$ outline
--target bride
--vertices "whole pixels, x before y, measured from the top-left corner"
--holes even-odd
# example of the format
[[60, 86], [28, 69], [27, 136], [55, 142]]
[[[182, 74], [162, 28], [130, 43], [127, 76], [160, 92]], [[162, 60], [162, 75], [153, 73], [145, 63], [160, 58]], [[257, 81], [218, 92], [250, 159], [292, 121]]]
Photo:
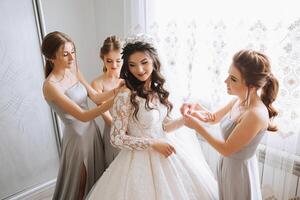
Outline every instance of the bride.
[[160, 73], [160, 63], [156, 50], [151, 43], [137, 40], [127, 43], [123, 50], [123, 64], [120, 76], [124, 79], [127, 87], [120, 91], [114, 100], [113, 113], [112, 111], [113, 122], [111, 130], [111, 143], [122, 150], [102, 176], [88, 195], [87, 199], [117, 200], [199, 200], [218, 199], [218, 190], [217, 183], [209, 167], [201, 155], [195, 158], [184, 149], [190, 144], [182, 144], [182, 142], [169, 139], [166, 134], [179, 128], [184, 124], [183, 117], [172, 121], [169, 116], [172, 109], [172, 104], [168, 101], [169, 92], [164, 89], [164, 84], [165, 80]]

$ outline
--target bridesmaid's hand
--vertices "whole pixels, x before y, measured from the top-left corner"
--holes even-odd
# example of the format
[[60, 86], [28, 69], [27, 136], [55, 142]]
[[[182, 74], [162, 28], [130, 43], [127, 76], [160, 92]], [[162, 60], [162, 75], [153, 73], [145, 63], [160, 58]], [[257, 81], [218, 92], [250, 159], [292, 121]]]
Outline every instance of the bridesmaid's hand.
[[127, 87], [126, 87], [124, 79], [122, 79], [119, 84], [115, 89], [116, 90], [115, 95], [121, 91], [126, 90]]
[[195, 130], [201, 126], [199, 123], [199, 120], [195, 117], [189, 114], [186, 114], [184, 117], [184, 125], [190, 128]]
[[167, 158], [169, 156], [173, 153], [177, 154], [175, 149], [172, 145], [168, 143], [164, 140], [160, 139], [154, 139], [151, 144], [151, 146], [154, 150], [163, 155]]
[[121, 88], [125, 86], [125, 80], [123, 79], [121, 79], [120, 84], [119, 82], [118, 88]]
[[188, 114], [204, 122], [214, 122], [216, 117], [215, 118], [215, 114], [212, 113], [207, 111], [193, 111], [193, 110], [189, 113]]

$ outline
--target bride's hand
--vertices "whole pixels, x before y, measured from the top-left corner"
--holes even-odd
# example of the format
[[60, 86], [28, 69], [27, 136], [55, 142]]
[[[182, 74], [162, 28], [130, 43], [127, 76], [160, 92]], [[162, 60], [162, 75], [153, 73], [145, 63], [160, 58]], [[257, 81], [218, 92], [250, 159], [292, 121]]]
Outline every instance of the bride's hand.
[[195, 104], [187, 103], [185, 103], [181, 106], [180, 111], [183, 116], [191, 112], [191, 111], [195, 111], [197, 109], [197, 105]]
[[190, 105], [192, 104], [185, 103], [180, 107], [180, 111], [183, 116], [187, 114], [190, 110]]
[[180, 111], [182, 115], [185, 115], [192, 112], [201, 110], [201, 106], [200, 105], [196, 103], [196, 104], [189, 103], [185, 103], [181, 106]]
[[189, 114], [194, 117], [195, 117], [200, 120], [204, 122], [214, 122], [215, 120], [215, 114], [212, 113], [207, 111], [193, 111], [193, 110], [188, 113]]
[[169, 156], [173, 153], [176, 153], [176, 151], [174, 147], [172, 145], [161, 139], [155, 139], [151, 144], [151, 146], [154, 150], [163, 155], [167, 158]]

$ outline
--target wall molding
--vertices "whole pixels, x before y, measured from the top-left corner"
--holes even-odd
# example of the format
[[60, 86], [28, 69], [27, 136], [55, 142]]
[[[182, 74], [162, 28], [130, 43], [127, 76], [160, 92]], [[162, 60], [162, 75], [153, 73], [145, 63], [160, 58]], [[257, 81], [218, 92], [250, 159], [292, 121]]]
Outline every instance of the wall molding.
[[[36, 186], [32, 188], [28, 189], [26, 189], [18, 193], [3, 199], [4, 200], [38, 200], [42, 193], [48, 193], [46, 192], [51, 191], [54, 189], [56, 181], [56, 179], [54, 179], [52, 180], [47, 182]], [[51, 195], [52, 197], [52, 194]]]

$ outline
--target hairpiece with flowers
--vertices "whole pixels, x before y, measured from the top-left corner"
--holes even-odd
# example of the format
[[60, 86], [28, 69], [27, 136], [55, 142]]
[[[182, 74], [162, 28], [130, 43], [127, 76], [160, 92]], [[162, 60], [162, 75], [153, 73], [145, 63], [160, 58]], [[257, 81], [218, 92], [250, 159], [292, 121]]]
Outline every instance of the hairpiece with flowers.
[[128, 45], [129, 44], [133, 44], [137, 42], [151, 43], [149, 44], [154, 45], [156, 44], [154, 43], [156, 43], [154, 38], [153, 37], [149, 35], [144, 33], [139, 33], [141, 34], [137, 34], [129, 37], [125, 39], [125, 42], [124, 47]]

